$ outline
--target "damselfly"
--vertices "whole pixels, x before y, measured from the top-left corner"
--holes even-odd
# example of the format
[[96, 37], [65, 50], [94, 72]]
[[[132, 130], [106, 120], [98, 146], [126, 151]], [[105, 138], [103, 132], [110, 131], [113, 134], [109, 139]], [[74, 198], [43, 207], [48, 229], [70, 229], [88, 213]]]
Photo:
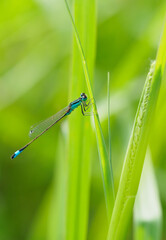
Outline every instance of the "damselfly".
[[29, 134], [29, 135], [32, 139], [30, 142], [20, 149], [15, 152], [11, 157], [11, 159], [14, 159], [16, 157], [25, 149], [32, 143], [37, 139], [49, 129], [59, 121], [63, 118], [68, 115], [75, 109], [80, 106], [81, 106], [81, 111], [83, 115], [87, 115], [85, 113], [87, 109], [88, 109], [90, 104], [90, 100], [88, 101], [85, 93], [81, 93], [80, 97], [74, 101], [72, 102], [66, 107], [54, 115], [47, 119], [43, 121], [36, 125], [32, 126], [30, 131]]

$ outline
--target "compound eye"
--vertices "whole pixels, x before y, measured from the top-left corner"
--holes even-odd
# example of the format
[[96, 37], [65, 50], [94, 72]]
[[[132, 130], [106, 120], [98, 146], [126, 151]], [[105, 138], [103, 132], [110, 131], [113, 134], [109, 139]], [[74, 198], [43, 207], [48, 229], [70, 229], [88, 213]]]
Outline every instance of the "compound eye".
[[86, 101], [87, 99], [87, 97], [85, 93], [81, 93], [81, 96], [82, 100]]
[[87, 98], [86, 94], [85, 93], [81, 93], [81, 98]]

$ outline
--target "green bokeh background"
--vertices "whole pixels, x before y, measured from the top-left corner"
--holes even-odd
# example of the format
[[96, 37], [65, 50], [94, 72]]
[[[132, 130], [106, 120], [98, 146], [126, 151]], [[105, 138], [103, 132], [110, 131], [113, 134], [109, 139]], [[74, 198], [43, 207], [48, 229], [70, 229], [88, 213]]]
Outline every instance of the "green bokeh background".
[[[57, 156], [59, 151], [59, 133], [65, 129], [64, 124], [59, 124], [42, 137], [14, 161], [10, 161], [10, 155], [29, 141], [28, 136], [29, 127], [35, 123], [48, 117], [61, 109], [74, 99], [69, 99], [69, 81], [71, 72], [72, 46], [72, 28], [64, 2], [60, 0], [23, 0], [0, 0], [0, 151], [1, 155], [0, 160], [0, 240], [46, 239], [46, 233], [50, 223], [47, 218], [50, 213], [50, 200], [52, 196], [52, 185], [60, 167], [57, 162]], [[117, 1], [97, 0], [97, 23], [96, 56], [94, 74], [94, 91], [106, 141], [108, 142], [107, 125], [107, 104], [106, 100], [107, 92], [107, 72], [110, 71], [111, 81], [111, 122], [112, 154], [115, 183], [115, 191], [117, 189], [125, 153], [138, 103], [151, 60], [155, 59], [163, 25], [166, 6], [165, 0]], [[163, 239], [166, 239], [166, 123], [166, 76], [162, 83], [153, 129], [150, 139], [150, 145], [161, 201], [163, 213]], [[96, 146], [94, 143], [92, 147], [91, 181], [88, 232], [87, 239], [104, 239], [107, 232], [106, 213], [102, 181]], [[36, 238], [32, 237], [34, 231], [38, 233]], [[132, 239], [131, 227], [128, 239]], [[80, 114], [78, 110], [72, 114]]]

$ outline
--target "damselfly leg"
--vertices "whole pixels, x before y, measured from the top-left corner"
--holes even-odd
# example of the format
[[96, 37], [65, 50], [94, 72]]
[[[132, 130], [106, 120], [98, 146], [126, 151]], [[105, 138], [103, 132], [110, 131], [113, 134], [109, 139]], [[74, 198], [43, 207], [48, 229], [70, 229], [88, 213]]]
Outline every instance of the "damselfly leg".
[[85, 116], [91, 116], [95, 114], [95, 112], [94, 111], [90, 112], [87, 112], [87, 111], [94, 103], [94, 99], [92, 98], [86, 101], [87, 102], [82, 102], [81, 107], [82, 114]]

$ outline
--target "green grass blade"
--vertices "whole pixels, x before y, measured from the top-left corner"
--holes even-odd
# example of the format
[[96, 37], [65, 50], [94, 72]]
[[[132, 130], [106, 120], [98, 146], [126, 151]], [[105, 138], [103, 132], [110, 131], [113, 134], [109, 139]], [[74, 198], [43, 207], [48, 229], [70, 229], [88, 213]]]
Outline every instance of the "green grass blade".
[[109, 157], [111, 172], [112, 178], [111, 176], [113, 183], [113, 191], [114, 201], [115, 199], [115, 190], [114, 183], [113, 172], [112, 163], [111, 148], [111, 134], [110, 119], [110, 115], [111, 117], [110, 110], [110, 75], [108, 71], [108, 95], [107, 93], [108, 97], [107, 95], [108, 99], [108, 129], [109, 145]]
[[139, 187], [134, 207], [134, 240], [160, 240], [161, 238], [162, 220], [162, 214], [161, 205], [159, 197], [159, 193], [156, 180], [155, 174], [153, 168], [150, 150], [146, 153], [145, 161], [142, 173]]
[[110, 224], [108, 235], [108, 240], [115, 240], [124, 239], [128, 224], [131, 218], [132, 211], [135, 199], [137, 193], [138, 187], [143, 165], [146, 150], [148, 142], [148, 138], [153, 117], [159, 92], [162, 77], [166, 59], [166, 23], [164, 29], [156, 60], [156, 64], [153, 62], [146, 80], [144, 88], [139, 104], [136, 115], [134, 124], [129, 143], [122, 172], [117, 195], [113, 212]]
[[[71, 240], [76, 239], [83, 240], [87, 238], [88, 219], [89, 207], [90, 172], [91, 129], [90, 122], [90, 117], [83, 117], [80, 108], [70, 116], [69, 121], [69, 131], [68, 154], [68, 181], [67, 185], [68, 189], [67, 202], [66, 233], [66, 239]], [[76, 24], [80, 34], [81, 41], [84, 47], [87, 58], [88, 57], [90, 69], [91, 77], [93, 74], [94, 63], [95, 49], [95, 41], [96, 39], [95, 32], [90, 29], [95, 29], [96, 22], [95, 11], [95, 1], [83, 0], [84, 1], [76, 0], [74, 2], [74, 13], [76, 21]], [[79, 97], [81, 92], [87, 92], [85, 83], [84, 79], [84, 75], [82, 67], [82, 63], [78, 47], [76, 42], [74, 38], [73, 49], [73, 57], [72, 76], [70, 82], [70, 101], [75, 99]]]
[[87, 63], [84, 52], [78, 32], [68, 4], [66, 0], [65, 0], [66, 6], [73, 26], [76, 39], [77, 43], [81, 56], [82, 63], [85, 76], [86, 83], [90, 97], [94, 99], [93, 109], [94, 111], [94, 120], [95, 124], [97, 141], [99, 154], [100, 158], [100, 163], [102, 171], [103, 182], [105, 195], [108, 218], [110, 219], [112, 213], [113, 205], [113, 179], [112, 179], [110, 163], [108, 155], [106, 148], [106, 145], [104, 139], [97, 109], [92, 89], [89, 73]]
[[67, 192], [66, 190], [67, 186], [66, 181], [67, 183], [67, 164], [65, 160], [66, 158], [66, 136], [61, 133], [57, 138], [58, 140], [58, 146], [57, 150], [55, 166], [53, 183], [52, 190], [52, 194], [50, 204], [50, 209], [49, 213], [47, 237], [46, 238], [47, 240], [64, 239], [65, 237], [65, 230], [64, 232], [65, 226], [65, 215], [66, 207], [65, 209], [66, 204]]

